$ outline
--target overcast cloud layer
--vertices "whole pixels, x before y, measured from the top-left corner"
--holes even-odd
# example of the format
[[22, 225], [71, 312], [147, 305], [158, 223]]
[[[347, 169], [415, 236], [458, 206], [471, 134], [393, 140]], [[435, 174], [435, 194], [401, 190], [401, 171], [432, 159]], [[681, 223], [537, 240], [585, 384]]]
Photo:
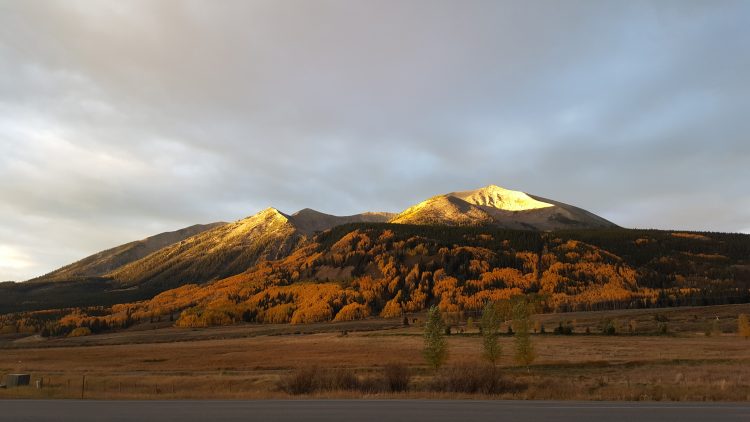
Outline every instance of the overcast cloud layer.
[[750, 232], [750, 2], [710, 1], [385, 1], [72, 1], [0, 0], [0, 280], [21, 280], [45, 273], [96, 251], [156, 233], [198, 223], [236, 220], [271, 205], [289, 213], [305, 207], [341, 215], [370, 210], [397, 211], [435, 194], [496, 184], [580, 206], [624, 226]]

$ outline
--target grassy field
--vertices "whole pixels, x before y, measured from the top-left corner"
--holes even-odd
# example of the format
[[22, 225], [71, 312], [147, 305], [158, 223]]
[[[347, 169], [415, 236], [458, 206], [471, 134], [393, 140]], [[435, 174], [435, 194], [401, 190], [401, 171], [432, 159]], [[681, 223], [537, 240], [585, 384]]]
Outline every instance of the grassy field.
[[[405, 328], [394, 320], [372, 320], [342, 324], [260, 326], [254, 325], [201, 329], [149, 328], [89, 337], [35, 341], [0, 340], [0, 373], [21, 372], [32, 373], [32, 384], [41, 379], [43, 387], [0, 389], [0, 397], [128, 399], [337, 397], [580, 399], [609, 400], [750, 400], [750, 342], [733, 333], [738, 313], [750, 313], [750, 305], [730, 305], [711, 307], [541, 315], [536, 317], [549, 333], [532, 335], [538, 358], [529, 368], [517, 366], [513, 361], [513, 337], [502, 337], [503, 354], [496, 373], [505, 385], [490, 395], [464, 388], [447, 388], [444, 381], [457, 374], [465, 378], [488, 372], [481, 360], [481, 339], [476, 329], [458, 324], [448, 339], [450, 356], [445, 368], [436, 372], [427, 367], [421, 355], [422, 343], [420, 322]], [[340, 380], [301, 395], [292, 395], [283, 388], [294, 376], [309, 376], [312, 367], [318, 368], [316, 377]], [[388, 364], [404, 365], [410, 376], [407, 391], [389, 391], [385, 369]], [[613, 336], [598, 335], [601, 322], [612, 319], [621, 334]], [[574, 324], [575, 335], [554, 335], [549, 332], [561, 322]], [[719, 316], [719, 331], [707, 336], [704, 327]], [[668, 324], [667, 335], [657, 335], [659, 324]], [[627, 327], [636, 326], [632, 335]]]

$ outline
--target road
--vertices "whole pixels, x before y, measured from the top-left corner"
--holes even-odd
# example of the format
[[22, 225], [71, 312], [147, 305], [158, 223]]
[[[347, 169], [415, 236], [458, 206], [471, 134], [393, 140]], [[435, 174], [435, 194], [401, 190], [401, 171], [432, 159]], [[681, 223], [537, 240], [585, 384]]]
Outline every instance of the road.
[[518, 422], [529, 421], [574, 422], [593, 421], [602, 422], [731, 421], [750, 421], [750, 403], [718, 404], [714, 403], [590, 402], [518, 401], [374, 400], [212, 401], [78, 401], [56, 400], [0, 400], [0, 421], [138, 421], [179, 422], [206, 421], [212, 422], [233, 421], [319, 421], [323, 422], [340, 421], [372, 422], [428, 421], [432, 422], [453, 421], [509, 421]]

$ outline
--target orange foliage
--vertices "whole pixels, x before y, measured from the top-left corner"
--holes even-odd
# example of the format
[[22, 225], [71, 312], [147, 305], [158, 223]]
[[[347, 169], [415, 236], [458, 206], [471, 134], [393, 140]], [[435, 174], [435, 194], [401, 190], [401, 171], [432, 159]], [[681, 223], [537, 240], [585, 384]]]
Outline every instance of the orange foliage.
[[370, 315], [370, 311], [369, 307], [363, 304], [353, 302], [342, 307], [340, 311], [336, 315], [333, 321], [348, 321], [362, 319], [366, 318]]
[[399, 291], [397, 295], [387, 302], [380, 315], [385, 318], [393, 318], [401, 316], [403, 312], [402, 307], [400, 303], [401, 297], [401, 292]]

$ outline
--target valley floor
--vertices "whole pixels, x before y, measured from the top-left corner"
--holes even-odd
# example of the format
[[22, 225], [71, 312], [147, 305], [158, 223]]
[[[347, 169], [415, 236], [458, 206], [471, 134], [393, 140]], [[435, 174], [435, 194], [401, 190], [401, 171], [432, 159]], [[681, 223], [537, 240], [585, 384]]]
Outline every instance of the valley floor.
[[[312, 398], [478, 398], [580, 400], [750, 401], [750, 342], [732, 333], [707, 334], [692, 329], [692, 322], [710, 315], [750, 313], [750, 305], [545, 315], [538, 318], [551, 328], [561, 321], [575, 321], [576, 335], [537, 334], [532, 336], [538, 359], [527, 369], [512, 362], [513, 337], [502, 337], [503, 354], [498, 371], [510, 387], [495, 394], [457, 392], [435, 387], [436, 373], [427, 367], [422, 356], [422, 330], [417, 323], [405, 328], [392, 320], [371, 320], [344, 324], [319, 324], [295, 326], [243, 326], [197, 329], [162, 328], [41, 342], [0, 340], [0, 373], [23, 372], [32, 374], [32, 385], [41, 379], [43, 388], [28, 387], [0, 389], [0, 398], [165, 399], [248, 399], [301, 397]], [[298, 370], [313, 367], [373, 382], [383, 377], [384, 366], [393, 363], [407, 366], [412, 375], [408, 391], [395, 393], [372, 387], [366, 390], [351, 388], [320, 389], [293, 397], [279, 386]], [[603, 318], [624, 322], [643, 320], [639, 327], [656, 318], [671, 321], [670, 334], [658, 336], [647, 333], [608, 336], [583, 333], [583, 326]], [[464, 333], [448, 336], [450, 356], [446, 367], [477, 368], [481, 366], [481, 340], [475, 328], [460, 326]]]

